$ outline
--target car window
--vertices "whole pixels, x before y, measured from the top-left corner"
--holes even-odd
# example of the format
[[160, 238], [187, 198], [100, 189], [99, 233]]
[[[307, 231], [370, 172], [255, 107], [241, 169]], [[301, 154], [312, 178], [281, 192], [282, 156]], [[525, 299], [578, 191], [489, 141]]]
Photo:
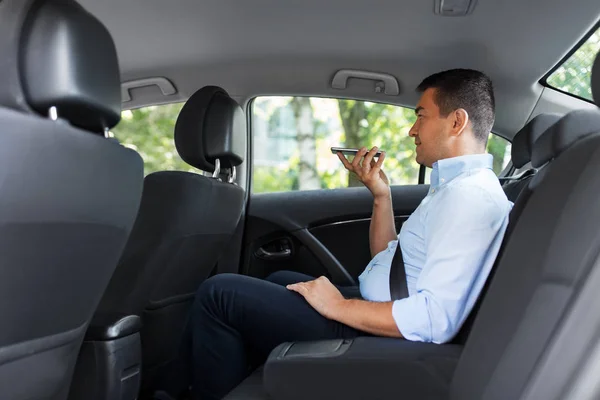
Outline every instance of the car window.
[[493, 156], [493, 169], [497, 176], [506, 168], [511, 159], [511, 150], [512, 146], [510, 142], [502, 137], [491, 133], [488, 140], [487, 147], [487, 152]]
[[546, 83], [550, 86], [565, 92], [591, 101], [592, 100], [591, 83], [591, 71], [596, 54], [600, 51], [600, 27], [588, 37], [588, 39], [547, 78]]
[[[336, 155], [331, 153], [330, 147], [344, 147], [353, 148], [377, 146], [386, 152], [384, 169], [392, 185], [418, 184], [419, 166], [415, 160], [414, 140], [408, 133], [416, 118], [413, 109], [398, 106], [354, 100], [307, 97], [281, 97], [269, 96], [256, 98], [252, 105], [253, 193], [277, 192], [299, 190], [329, 189], [362, 186], [360, 182], [342, 166]], [[510, 142], [493, 134], [488, 144], [488, 151], [494, 155], [494, 169], [497, 174], [504, 169], [510, 159]]]
[[174, 103], [165, 105], [151, 106], [122, 112], [120, 123], [110, 132], [118, 141], [125, 146], [136, 150], [144, 160], [145, 175], [158, 171], [173, 170], [201, 173], [201, 171], [189, 165], [182, 160], [176, 150], [173, 137], [176, 119], [184, 103]]
[[344, 147], [353, 148], [377, 146], [386, 151], [385, 170], [392, 184], [417, 184], [419, 168], [414, 159], [414, 140], [407, 135], [416, 118], [412, 109], [383, 104], [352, 100], [309, 97], [268, 97], [256, 98], [252, 105], [253, 181], [253, 193], [342, 188], [362, 185], [354, 176], [344, 169], [337, 156], [330, 151], [330, 147]]

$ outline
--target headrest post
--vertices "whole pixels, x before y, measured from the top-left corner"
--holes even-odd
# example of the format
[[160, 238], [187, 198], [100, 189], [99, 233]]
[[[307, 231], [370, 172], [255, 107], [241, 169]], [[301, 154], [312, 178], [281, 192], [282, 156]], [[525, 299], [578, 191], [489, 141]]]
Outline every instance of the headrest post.
[[221, 164], [219, 159], [217, 158], [215, 161], [215, 167], [214, 171], [212, 175], [212, 178], [219, 179], [220, 172], [221, 168]]
[[228, 179], [228, 183], [233, 184], [235, 183], [236, 177], [236, 167], [234, 166], [232, 166], [229, 173]]
[[51, 106], [48, 113], [49, 118], [53, 121], [57, 121], [58, 119], [58, 114], [57, 109], [55, 106]]
[[110, 128], [106, 127], [104, 129], [104, 136], [105, 138], [109, 138], [109, 129]]

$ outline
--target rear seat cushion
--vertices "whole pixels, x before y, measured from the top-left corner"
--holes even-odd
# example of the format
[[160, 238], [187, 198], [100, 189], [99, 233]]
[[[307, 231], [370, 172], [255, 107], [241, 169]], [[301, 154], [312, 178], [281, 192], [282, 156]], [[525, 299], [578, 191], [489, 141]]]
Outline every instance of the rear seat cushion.
[[269, 398], [263, 386], [263, 368], [261, 367], [256, 370], [224, 398], [224, 400], [268, 400]]

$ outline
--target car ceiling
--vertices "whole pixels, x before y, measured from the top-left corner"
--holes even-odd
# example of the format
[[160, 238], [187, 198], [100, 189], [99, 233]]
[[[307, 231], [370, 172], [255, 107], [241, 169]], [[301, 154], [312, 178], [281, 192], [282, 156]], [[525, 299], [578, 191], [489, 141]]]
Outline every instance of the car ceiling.
[[[600, 2], [596, 0], [565, 1], [561, 0], [478, 0], [474, 12], [466, 17], [447, 17], [434, 14], [434, 0], [397, 0], [393, 1], [363, 0], [256, 0], [252, 1], [232, 0], [79, 0], [82, 5], [104, 22], [114, 37], [120, 59], [123, 81], [162, 76], [174, 83], [179, 93], [164, 97], [157, 88], [136, 89], [132, 92], [133, 102], [123, 104], [125, 108], [183, 100], [205, 85], [220, 85], [243, 104], [257, 95], [307, 95], [355, 98], [411, 106], [415, 105], [418, 95], [413, 90], [423, 78], [432, 73], [451, 68], [472, 68], [485, 71], [494, 81], [497, 103], [496, 132], [509, 138], [533, 115], [545, 89], [537, 82], [596, 24], [600, 14]], [[331, 89], [331, 79], [336, 71], [347, 68], [387, 73], [396, 77], [400, 84], [400, 94], [396, 96], [374, 93], [374, 82], [351, 80], [346, 90]]]

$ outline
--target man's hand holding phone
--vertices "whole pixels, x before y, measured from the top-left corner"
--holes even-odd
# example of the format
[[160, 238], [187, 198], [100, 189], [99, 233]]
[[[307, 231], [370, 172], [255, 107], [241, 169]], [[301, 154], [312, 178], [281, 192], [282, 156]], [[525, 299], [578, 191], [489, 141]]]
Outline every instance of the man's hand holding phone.
[[386, 155], [383, 151], [376, 162], [374, 159], [375, 155], [380, 151], [377, 147], [373, 147], [370, 151], [365, 147], [359, 149], [351, 163], [340, 151], [336, 152], [338, 157], [348, 171], [355, 173], [357, 177], [371, 192], [375, 198], [384, 196], [389, 198], [390, 194], [389, 180], [381, 168]]

